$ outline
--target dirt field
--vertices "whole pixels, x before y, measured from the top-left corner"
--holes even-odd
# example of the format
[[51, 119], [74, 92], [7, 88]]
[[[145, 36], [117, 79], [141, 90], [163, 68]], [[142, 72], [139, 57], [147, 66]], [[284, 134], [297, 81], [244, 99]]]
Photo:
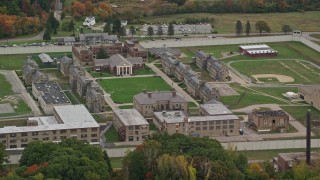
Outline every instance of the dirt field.
[[264, 83], [260, 81], [259, 82], [259, 78], [276, 78], [279, 82], [283, 83], [294, 82], [294, 78], [293, 78], [289, 76], [274, 74], [255, 74], [257, 75], [253, 75], [251, 76], [257, 80], [257, 83]]

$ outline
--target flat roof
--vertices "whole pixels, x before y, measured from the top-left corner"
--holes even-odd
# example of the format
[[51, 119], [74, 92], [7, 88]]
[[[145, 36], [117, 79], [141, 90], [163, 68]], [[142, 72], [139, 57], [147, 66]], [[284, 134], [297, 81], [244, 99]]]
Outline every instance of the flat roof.
[[233, 114], [226, 106], [221, 103], [217, 101], [209, 101], [208, 103], [202, 104], [199, 106], [210, 115], [212, 116], [217, 115], [222, 115]]
[[70, 105], [58, 106], [54, 106], [54, 109], [58, 115], [62, 120], [65, 124], [69, 124], [86, 123], [96, 123], [95, 119], [93, 117], [85, 107], [83, 104], [78, 104], [80, 105]]
[[184, 122], [184, 118], [187, 117], [184, 113], [183, 111], [165, 111], [161, 112], [154, 112], [154, 116], [158, 118], [161, 122], [172, 123], [177, 123]]
[[46, 82], [44, 83], [33, 83], [34, 86], [37, 90], [42, 92], [44, 94], [40, 96], [44, 101], [47, 104], [64, 104], [71, 103], [67, 96], [65, 94], [60, 87], [57, 82]]
[[53, 61], [51, 57], [47, 54], [43, 53], [39, 54], [38, 56], [43, 63], [49, 63], [47, 62], [52, 63], [53, 63]]
[[[285, 161], [298, 160], [305, 160], [306, 158], [306, 152], [293, 152], [291, 153], [278, 153], [278, 156], [283, 158]], [[317, 152], [311, 152], [311, 159], [319, 159], [319, 153]]]
[[87, 128], [99, 128], [99, 125], [88, 111], [83, 105], [66, 105], [62, 106], [54, 106], [54, 108], [61, 119], [62, 123], [57, 121], [57, 117], [53, 116], [49, 116], [33, 117], [28, 118], [29, 121], [37, 121], [39, 126], [24, 126], [20, 127], [12, 126], [7, 126], [0, 129], [0, 134], [14, 133], [29, 132], [38, 132], [43, 131], [62, 130], [72, 129]]
[[142, 125], [146, 125], [149, 124], [139, 112], [135, 109], [118, 109], [120, 110], [115, 110], [113, 111], [119, 118], [123, 123], [126, 126]]
[[193, 122], [208, 121], [217, 121], [232, 120], [239, 120], [239, 118], [235, 115], [221, 115], [219, 116], [193, 116], [189, 117], [189, 122]]

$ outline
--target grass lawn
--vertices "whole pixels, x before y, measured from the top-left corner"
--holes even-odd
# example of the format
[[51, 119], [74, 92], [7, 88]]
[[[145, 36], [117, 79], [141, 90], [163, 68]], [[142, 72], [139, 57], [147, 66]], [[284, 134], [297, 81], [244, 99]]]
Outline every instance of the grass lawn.
[[191, 108], [198, 107], [194, 102], [188, 102], [188, 107]]
[[[302, 12], [282, 13], [267, 13], [257, 14], [231, 13], [233, 14], [223, 13], [219, 14], [215, 13], [202, 13], [182, 14], [178, 14], [162, 16], [149, 16], [141, 20], [151, 23], [161, 22], [167, 23], [173, 20], [180, 22], [184, 21], [186, 17], [199, 18], [215, 18], [215, 23], [214, 31], [217, 31], [219, 33], [234, 33], [235, 22], [238, 20], [242, 21], [243, 26], [248, 19], [251, 23], [252, 32], [255, 32], [254, 25], [257, 21], [261, 20], [265, 21], [267, 19], [272, 32], [282, 32], [282, 25], [288, 24], [294, 29], [299, 29], [303, 31], [318, 31], [320, 27], [320, 12], [318, 11], [310, 11], [306, 12]], [[208, 23], [213, 23], [212, 21]]]
[[4, 75], [0, 74], [0, 82], [1, 86], [0, 91], [0, 96], [1, 98], [5, 96], [9, 95], [13, 93], [12, 91], [12, 87], [10, 83], [7, 80]]
[[133, 71], [133, 75], [151, 75], [156, 73], [151, 69], [147, 67], [143, 69], [135, 70]]
[[131, 103], [133, 99], [133, 96], [139, 93], [144, 89], [148, 91], [159, 91], [170, 90], [171, 88], [166, 82], [159, 77], [139, 77], [135, 78], [121, 78], [115, 79], [99, 80], [98, 82], [105, 90], [111, 94], [111, 98], [117, 103]]
[[294, 83], [310, 84], [319, 83], [320, 81], [320, 70], [314, 67], [310, 64], [309, 63], [300, 61], [292, 60], [284, 61], [286, 60], [278, 61], [264, 60], [261, 60], [257, 61], [236, 61], [231, 64], [232, 67], [236, 69], [241, 73], [249, 77], [252, 77], [252, 75], [261, 74], [274, 74], [285, 75], [294, 78], [294, 82], [288, 82], [289, 84]]
[[[14, 54], [12, 55], [0, 55], [0, 70], [21, 70], [24, 62], [27, 57], [28, 56], [32, 56], [39, 66], [39, 68], [47, 68], [49, 67], [44, 66], [38, 57], [38, 54]], [[71, 57], [71, 53], [66, 53], [60, 52], [62, 53], [46, 53], [52, 57], [53, 58], [55, 57], [59, 58], [63, 56], [66, 54]], [[52, 68], [51, 65], [49, 68]], [[52, 66], [55, 67], [57, 66]]]
[[[42, 69], [41, 72], [42, 72], [57, 78], [55, 81], [58, 83], [62, 90], [67, 90], [70, 85], [69, 82], [69, 77], [64, 76], [58, 69]], [[80, 101], [79, 98], [78, 100]]]
[[280, 98], [286, 99], [282, 94], [286, 93], [287, 92], [298, 92], [298, 89], [295, 87], [276, 87], [274, 88], [250, 88], [252, 89], [266, 94], [274, 96]]
[[110, 159], [112, 168], [122, 168], [123, 163], [123, 159], [125, 158], [121, 157], [111, 157]]
[[306, 114], [308, 110], [311, 110], [311, 120], [312, 126], [311, 124], [312, 130], [319, 138], [320, 134], [320, 111], [311, 106], [282, 106], [280, 107], [294, 118], [300, 122], [305, 126], [306, 126]]
[[18, 126], [16, 127], [23, 126], [27, 126], [27, 120], [25, 119], [21, 120], [14, 120], [0, 121], [0, 128], [3, 128], [5, 126]]
[[16, 106], [18, 107], [13, 110], [16, 112], [10, 113], [4, 113], [0, 114], [0, 117], [14, 116], [19, 115], [29, 114], [31, 111], [31, 110], [27, 104], [22, 100], [18, 100], [20, 101], [16, 104], [12, 103], [10, 103], [12, 107]]
[[[320, 53], [310, 48], [299, 42], [275, 42], [273, 43], [265, 43], [268, 45], [279, 52], [278, 56], [274, 57], [258, 57], [252, 58], [247, 56], [241, 55], [228, 58], [222, 60], [225, 62], [240, 60], [252, 60], [254, 61], [258, 59], [302, 59], [310, 61], [316, 64], [320, 65]], [[190, 47], [180, 48], [183, 53], [187, 55], [187, 57], [183, 58], [182, 61], [185, 62], [190, 62], [196, 51], [200, 49], [207, 53], [211, 53], [217, 58], [223, 58], [222, 53], [233, 51], [231, 52], [239, 52], [239, 45], [220, 45], [218, 46], [210, 46], [194, 47]]]
[[273, 83], [279, 83], [278, 79], [276, 78], [258, 78], [258, 80], [262, 82]]
[[250, 91], [246, 91], [246, 93], [241, 92], [241, 95], [233, 96], [224, 96], [220, 97], [221, 102], [226, 105], [231, 109], [236, 109], [246, 107], [251, 105], [260, 104], [287, 104], [283, 102], [276, 99], [274, 99], [270, 97], [257, 94], [254, 94]]
[[106, 119], [103, 115], [99, 114], [92, 114], [93, 118], [95, 119], [97, 123], [106, 123], [107, 120]]
[[[272, 150], [264, 150], [246, 151], [239, 151], [239, 153], [243, 153], [247, 156], [248, 160], [270, 160], [278, 155], [278, 153], [284, 153], [305, 152], [305, 149], [276, 149]], [[318, 148], [312, 148], [312, 151], [318, 151], [318, 153], [320, 149]]]
[[118, 134], [116, 130], [112, 125], [106, 133], [105, 132], [106, 141], [109, 143], [117, 142], [119, 141], [118, 136]]
[[75, 96], [69, 91], [64, 91], [64, 92], [71, 102], [73, 104], [79, 104], [79, 103]]
[[120, 109], [133, 109], [133, 105], [125, 105], [123, 106], [119, 106]]
[[112, 77], [114, 76], [110, 73], [106, 71], [96, 72], [98, 71], [90, 71], [91, 76], [95, 78], [104, 77]]

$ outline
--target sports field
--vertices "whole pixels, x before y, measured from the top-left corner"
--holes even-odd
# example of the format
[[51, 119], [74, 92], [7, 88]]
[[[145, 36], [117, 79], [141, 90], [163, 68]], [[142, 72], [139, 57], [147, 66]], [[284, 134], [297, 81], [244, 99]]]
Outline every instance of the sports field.
[[[283, 81], [279, 80], [279, 82], [287, 83], [304, 84], [313, 84], [320, 83], [320, 70], [308, 62], [304, 61], [294, 60], [258, 60], [254, 61], [235, 61], [230, 65], [241, 73], [256, 80], [257, 80], [255, 76], [257, 75], [270, 74], [269, 78], [275, 78], [279, 75], [283, 75], [293, 79], [293, 81]], [[260, 81], [269, 80], [263, 78], [259, 78]], [[274, 76], [271, 75], [274, 74]]]
[[137, 77], [135, 78], [125, 78], [107, 79], [99, 81], [98, 82], [106, 91], [107, 92], [111, 94], [111, 97], [115, 103], [132, 103], [133, 99], [133, 96], [139, 93], [144, 89], [148, 91], [159, 91], [170, 90], [171, 88], [166, 82], [159, 77]]

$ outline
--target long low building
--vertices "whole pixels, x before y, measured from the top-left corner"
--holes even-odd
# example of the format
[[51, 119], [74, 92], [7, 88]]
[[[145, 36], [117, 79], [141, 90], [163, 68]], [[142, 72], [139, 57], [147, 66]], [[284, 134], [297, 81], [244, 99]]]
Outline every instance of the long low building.
[[120, 110], [114, 110], [113, 113], [114, 113], [113, 118], [113, 124], [116, 130], [121, 141], [142, 141], [146, 139], [149, 135], [149, 124], [139, 112], [135, 109], [124, 109]]
[[250, 44], [248, 45], [243, 45], [239, 46], [239, 48], [240, 52], [246, 55], [251, 57], [266, 56], [277, 56], [278, 54], [278, 52], [267, 45], [265, 44]]
[[55, 106], [53, 116], [39, 117], [34, 117], [28, 118], [27, 122], [27, 126], [18, 127], [14, 126], [7, 126], [3, 128], [0, 128], [0, 141], [5, 145], [6, 149], [20, 149], [24, 148], [31, 142], [39, 140], [42, 141], [46, 141], [59, 142], [64, 139], [69, 138], [74, 138], [83, 141], [98, 145], [99, 143], [100, 126], [99, 125], [85, 107], [84, 105], [67, 105], [65, 106]]
[[178, 133], [191, 136], [210, 137], [228, 135], [239, 135], [240, 121], [238, 117], [234, 115], [209, 116], [192, 116], [188, 117], [181, 111], [165, 111], [161, 112], [154, 112], [154, 116], [153, 121], [156, 126], [162, 131], [164, 131], [170, 134]]
[[316, 109], [320, 110], [320, 85], [312, 85], [310, 86], [303, 86], [298, 88], [298, 93], [299, 97], [316, 108]]

